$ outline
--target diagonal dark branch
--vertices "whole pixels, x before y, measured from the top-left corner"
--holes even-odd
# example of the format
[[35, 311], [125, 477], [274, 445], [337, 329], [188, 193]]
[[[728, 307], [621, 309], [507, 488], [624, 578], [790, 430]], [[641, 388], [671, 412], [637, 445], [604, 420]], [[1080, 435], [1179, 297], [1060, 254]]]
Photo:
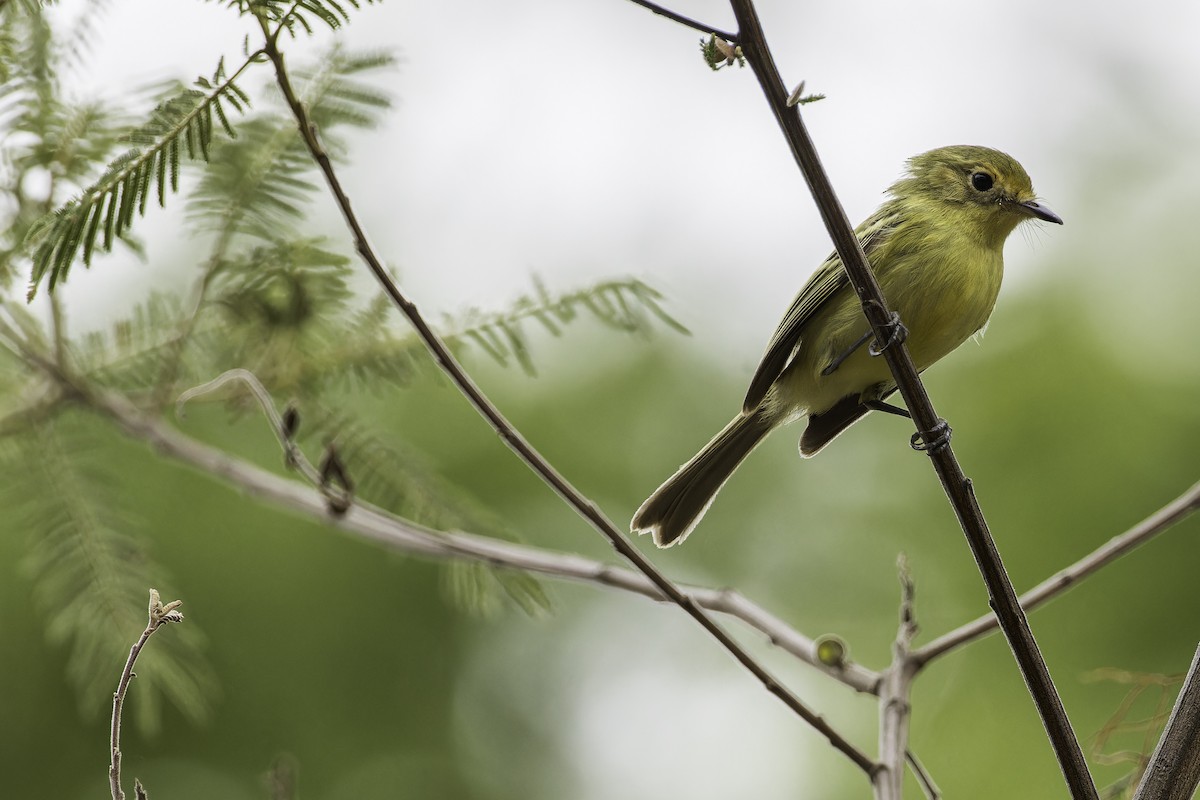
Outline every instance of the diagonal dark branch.
[[942, 795], [940, 790], [923, 764], [911, 750], [906, 753], [906, 759], [925, 795], [928, 800], [941, 800]]
[[737, 35], [709, 26], [687, 17], [648, 0], [630, 0], [630, 1], [655, 13], [697, 31], [712, 35], [737, 45], [738, 40]]
[[1200, 647], [1198, 647], [1165, 729], [1132, 800], [1190, 800], [1200, 782]]
[[[927, 451], [963, 529], [1000, 622], [1045, 727], [1071, 793], [1078, 800], [1097, 800], [1097, 793], [1078, 742], [1000, 558], [974, 494], [971, 482], [966, 478], [949, 445]], [[811, 191], [877, 340], [888, 341], [889, 310], [859, 243], [826, 174], [796, 107], [789, 107], [787, 93], [771, 55], [752, 0], [730, 0], [739, 26], [739, 40], [743, 53], [753, 69]], [[883, 352], [920, 435], [927, 443], [943, 423], [938, 417], [905, 346], [887, 347]]]
[[607, 539], [616, 552], [647, 577], [662, 594], [685, 611], [766, 688], [865, 772], [872, 774], [877, 766], [866, 754], [847, 740], [780, 682], [688, 595], [666, 578], [591, 501], [580, 493], [538, 453], [534, 447], [513, 427], [463, 369], [417, 308], [400, 290], [373, 250], [333, 167], [316, 129], [292, 87], [277, 40], [263, 19], [259, 19], [265, 39], [264, 51], [274, 67], [278, 86], [297, 122], [300, 134], [323, 175], [353, 238], [357, 252], [391, 300], [410, 322], [438, 365], [511, 450], [569, 505]]
[[[1069, 589], [1083, 579], [1144, 543], [1200, 509], [1200, 483], [1196, 483], [1175, 499], [1139, 523], [1073, 564], [1055, 574], [1021, 596], [1020, 603], [1026, 611], [1032, 610]], [[930, 642], [914, 651], [911, 657], [922, 667], [931, 661], [994, 630], [999, 624], [994, 614], [986, 614]]]

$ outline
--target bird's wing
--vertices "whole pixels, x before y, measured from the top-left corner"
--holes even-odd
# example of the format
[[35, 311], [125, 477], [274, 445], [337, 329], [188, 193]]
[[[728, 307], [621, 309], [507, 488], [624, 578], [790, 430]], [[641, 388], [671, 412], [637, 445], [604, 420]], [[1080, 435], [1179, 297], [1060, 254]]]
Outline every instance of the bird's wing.
[[[743, 413], [750, 413], [760, 406], [771, 386], [786, 369], [800, 344], [805, 326], [830, 298], [849, 283], [840, 258], [835, 251], [821, 266], [800, 291], [776, 330], [750, 384], [743, 405]], [[868, 258], [886, 238], [897, 222], [898, 211], [887, 204], [860, 225], [856, 232]]]

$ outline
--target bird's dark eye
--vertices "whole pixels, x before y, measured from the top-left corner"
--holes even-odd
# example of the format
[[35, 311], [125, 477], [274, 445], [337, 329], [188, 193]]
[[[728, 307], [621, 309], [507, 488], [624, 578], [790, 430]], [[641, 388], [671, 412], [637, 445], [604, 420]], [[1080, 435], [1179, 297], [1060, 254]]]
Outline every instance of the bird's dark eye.
[[992, 176], [985, 172], [973, 172], [970, 177], [971, 184], [976, 191], [985, 192], [993, 188], [994, 180]]

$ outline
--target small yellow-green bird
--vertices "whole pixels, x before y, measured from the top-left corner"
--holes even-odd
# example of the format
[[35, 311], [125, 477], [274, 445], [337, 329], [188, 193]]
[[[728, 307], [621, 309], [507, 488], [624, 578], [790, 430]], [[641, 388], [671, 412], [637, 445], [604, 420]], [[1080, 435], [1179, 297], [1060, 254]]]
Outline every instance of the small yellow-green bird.
[[[906, 342], [917, 370], [924, 370], [985, 327], [1002, 283], [1004, 242], [1019, 223], [1032, 218], [1062, 224], [1061, 218], [1037, 200], [1027, 171], [1008, 154], [980, 146], [949, 146], [917, 155], [907, 162], [907, 173], [888, 189], [888, 200], [855, 230], [889, 305], [907, 331]], [[872, 335], [837, 253], [830, 255], [802, 289], [778, 327], [751, 382], [740, 414], [644, 502], [631, 521], [633, 531], [652, 534], [658, 547], [666, 547], [682, 541], [697, 524], [726, 480], [755, 446], [775, 427], [805, 416], [809, 421], [798, 445], [802, 456], [810, 457], [872, 409], [907, 415], [906, 411], [882, 402], [896, 388], [885, 359], [873, 357]]]

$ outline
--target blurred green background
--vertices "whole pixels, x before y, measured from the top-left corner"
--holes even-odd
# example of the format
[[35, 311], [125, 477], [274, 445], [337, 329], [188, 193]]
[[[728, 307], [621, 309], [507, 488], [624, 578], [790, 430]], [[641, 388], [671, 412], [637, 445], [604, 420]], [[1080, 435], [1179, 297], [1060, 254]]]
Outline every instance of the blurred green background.
[[[865, 778], [751, 679], [677, 609], [589, 586], [545, 582], [552, 609], [528, 615], [509, 602], [483, 614], [456, 599], [446, 565], [402, 557], [260, 503], [81, 416], [67, 422], [93, 429], [91, 452], [166, 575], [156, 586], [165, 599], [181, 598], [216, 680], [209, 721], [196, 726], [168, 703], [157, 731], [130, 724], [124, 737], [125, 769], [161, 798], [266, 798], [263, 774], [282, 753], [298, 767], [300, 798], [866, 798]], [[618, 522], [735, 412], [761, 349], [794, 289], [829, 248], [747, 72], [721, 83], [689, 61], [693, 39], [637, 10], [616, 15], [612, 31], [661, 38], [616, 65], [611, 37], [582, 35], [542, 3], [498, 11], [518, 33], [539, 22], [558, 48], [580, 48], [594, 63], [537, 72], [578, 81], [567, 92], [491, 76], [516, 96], [544, 96], [573, 128], [536, 127], [516, 109], [482, 134], [433, 115], [417, 90], [440, 37], [418, 42], [398, 88], [400, 128], [360, 137], [348, 183], [384, 249], [431, 318], [470, 305], [503, 310], [537, 271], [560, 289], [590, 278], [636, 274], [666, 292], [670, 312], [694, 333], [629, 336], [583, 321], [556, 338], [530, 328], [537, 378], [469, 353], [465, 363], [507, 415], [562, 472]], [[844, 130], [866, 130], [853, 116], [896, 101], [898, 89], [832, 64], [817, 90], [835, 90], [808, 114], [853, 218], [867, 211], [907, 154], [962, 138], [1013, 149], [1067, 227], [1012, 237], [1009, 279], [987, 334], [925, 374], [937, 410], [955, 426], [955, 452], [973, 481], [1017, 590], [1028, 588], [1170, 501], [1200, 476], [1200, 361], [1192, 346], [1200, 278], [1191, 229], [1200, 200], [1200, 132], [1192, 99], [1143, 66], [1151, 46], [1119, 51], [1081, 42], [1065, 28], [1037, 27], [1030, 40], [1058, 54], [1047, 70], [1096, 74], [1112, 95], [1047, 82], [967, 100], [926, 79], [876, 144], [846, 146]], [[872, 415], [811, 462], [796, 457], [799, 426], [774, 434], [734, 476], [687, 545], [651, 556], [674, 579], [737, 589], [810, 636], [833, 633], [848, 641], [853, 658], [875, 669], [887, 664], [897, 621], [896, 555], [905, 552], [916, 583], [921, 644], [987, 609], [978, 573], [926, 458], [909, 450], [907, 421]], [[1130, 687], [1090, 677], [1100, 667], [1151, 675], [1184, 671], [1200, 638], [1194, 565], [1200, 562], [1200, 521], [1191, 519], [1032, 614], [1032, 624], [1086, 751], [1117, 712]], [[31, 533], [17, 513], [0, 514], [0, 769], [7, 797], [106, 798], [108, 704], [79, 700], [66, 676], [66, 649], [48, 642], [46, 612], [35, 610], [27, 564]], [[994, 634], [930, 665], [914, 686], [911, 744], [949, 798], [1065, 797], [1057, 766], [1006, 644]], [[529, 543], [611, 561], [611, 549], [528, 472], [445, 381], [423, 373], [402, 390], [343, 390], [344, 410], [410, 450], [432, 474]], [[65, 298], [82, 327], [102, 327], [151, 286], [186, 286], [197, 260], [174, 217], [149, 230], [152, 270], [126, 258], [71, 277]], [[801, 697], [862, 748], [875, 751], [877, 706], [729, 624]], [[179, 428], [275, 470], [281, 457], [259, 418], [197, 405]], [[470, 69], [439, 94], [442, 112], [476, 96]], [[460, 10], [453, 23], [510, 49], [513, 41]], [[794, 54], [811, 37], [764, 1]], [[613, 178], [607, 193], [577, 175], [558, 173], [558, 159]], [[564, 143], [537, 162], [505, 136]], [[1009, 78], [1011, 69], [988, 62], [945, 81]], [[1099, 784], [1117, 782], [1132, 766], [1092, 757]], [[511, 198], [511, 169], [551, 187]], [[313, 228], [342, 236], [336, 217], [324, 206], [313, 213]], [[429, 197], [419, 180], [428, 158], [446, 195]], [[537, 61], [511, 53], [474, 53], [472, 64]], [[944, 26], [948, 15], [922, 6], [907, 23]], [[644, 59], [650, 52], [698, 82], [685, 85]], [[1107, 747], [1144, 752], [1147, 740], [1131, 734]], [[1131, 716], [1151, 715], [1162, 698], [1151, 690]], [[402, 32], [378, 24], [366, 35], [403, 40]], [[421, 231], [426, 214], [449, 218], [445, 228]], [[131, 720], [142, 701], [136, 680], [128, 700]], [[850, 3], [831, 27], [862, 10]], [[662, 143], [693, 143], [686, 156]]]
[[[126, 771], [170, 798], [263, 797], [259, 776], [279, 752], [296, 758], [304, 797], [640, 797], [673, 792], [668, 778], [637, 778], [639, 761], [711, 774], [707, 796], [737, 796], [747, 784], [764, 797], [864, 796], [862, 776], [732, 664], [680, 611], [592, 587], [551, 584], [554, 611], [534, 619], [512, 608], [480, 618], [448, 600], [442, 565], [405, 559], [263, 506], [210, 478], [164, 462], [143, 446], [108, 436], [102, 454], [172, 578], [157, 587], [204, 630], [221, 689], [212, 722], [197, 729], [168, 709], [159, 734], [126, 733]], [[1190, 358], [1168, 376], [1113, 357], [1104, 327], [1080, 312], [1072, 291], [1046, 289], [1006, 298], [983, 348], [970, 347], [928, 375], [936, 406], [956, 427], [956, 450], [974, 481], [1014, 581], [1023, 589], [1079, 557], [1180, 492], [1197, 474], [1199, 370]], [[732, 481], [688, 545], [653, 556], [674, 577], [737, 588], [810, 635], [833, 632], [849, 641], [854, 658], [877, 669], [887, 662], [897, 614], [896, 554], [906, 552], [917, 584], [917, 612], [925, 640], [981, 613], [987, 604], [974, 566], [925, 458], [909, 450], [905, 422], [875, 416], [810, 463], [795, 458], [793, 430], [775, 435]], [[646, 342], [581, 330], [538, 347], [545, 378], [529, 379], [479, 363], [481, 380], [510, 416], [560, 469], [618, 520], [736, 405], [742, 382], [668, 336]], [[1089, 739], [1116, 713], [1126, 687], [1084, 680], [1099, 666], [1165, 674], [1184, 670], [1197, 641], [1194, 565], [1200, 557], [1199, 522], [1192, 519], [1033, 614], [1032, 622], [1079, 734]], [[1060, 796], [1058, 768], [1003, 640], [993, 636], [933, 664], [916, 682], [911, 743], [949, 797]], [[0, 601], [0, 670], [6, 691], [0, 751], [15, 796], [103, 797], [107, 707], [79, 709], [63, 677], [62, 651], [48, 647], [21, 571], [22, 535], [6, 523]], [[473, 494], [534, 544], [606, 558], [604, 543], [521, 467], [450, 388], [432, 384], [355, 403], [383, 428], [417, 446], [439, 473]], [[791, 662], [750, 636], [743, 637], [796, 691], [862, 747], [873, 749], [874, 703]], [[255, 418], [232, 424], [218, 411], [191, 414], [185, 428], [273, 465], [279, 456]], [[556, 379], [551, 376], [591, 349], [623, 352], [621, 365]], [[1117, 779], [1127, 767], [1097, 767], [1102, 783]], [[1085, 267], [1062, 261], [1046, 268], [1062, 275]]]

